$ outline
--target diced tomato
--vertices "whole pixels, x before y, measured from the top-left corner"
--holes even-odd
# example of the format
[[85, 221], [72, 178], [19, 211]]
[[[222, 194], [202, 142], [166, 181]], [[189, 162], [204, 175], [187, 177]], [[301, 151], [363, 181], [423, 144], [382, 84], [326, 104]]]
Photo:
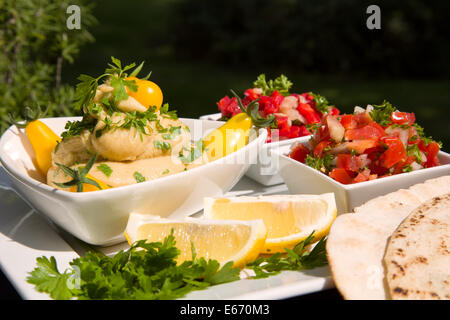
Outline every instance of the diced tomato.
[[362, 161], [361, 160], [358, 156], [354, 156], [349, 154], [339, 154], [337, 157], [337, 167], [340, 168], [353, 172], [358, 172], [360, 169], [362, 165]]
[[381, 155], [380, 160], [380, 164], [386, 168], [390, 168], [398, 162], [406, 157], [406, 150], [401, 140], [395, 137], [385, 137], [381, 139], [383, 143], [385, 143], [388, 147], [386, 151]]
[[404, 112], [394, 111], [391, 115], [391, 120], [393, 123], [400, 124], [407, 124], [412, 125], [415, 121], [415, 117], [414, 113], [408, 113]]
[[363, 182], [366, 181], [370, 180], [371, 173], [370, 175], [370, 169], [365, 169], [362, 171], [354, 178], [353, 183]]
[[263, 111], [266, 116], [269, 115], [273, 114], [278, 112], [279, 110], [278, 106], [274, 104], [271, 100], [269, 100], [265, 102]]
[[289, 137], [290, 139], [299, 137], [300, 135], [300, 127], [296, 125], [292, 125], [290, 128], [290, 132]]
[[366, 150], [377, 147], [379, 144], [379, 142], [375, 140], [369, 140], [365, 139], [367, 140], [355, 140], [351, 142], [348, 143], [347, 147], [349, 151], [355, 150], [359, 155], [367, 151]]
[[437, 156], [440, 149], [440, 147], [438, 143], [434, 141], [431, 141], [427, 146], [427, 157], [433, 158]]
[[311, 134], [311, 132], [306, 128], [307, 127], [303, 125], [301, 126], [300, 127], [300, 131], [299, 136], [301, 137], [306, 136]]
[[271, 128], [269, 127], [266, 128], [267, 132], [267, 135], [266, 142], [270, 143], [271, 141], [272, 143], [272, 135]]
[[313, 153], [315, 158], [321, 157], [323, 153], [323, 150], [330, 145], [331, 142], [326, 140], [317, 144], [315, 148], [314, 149]]
[[340, 113], [339, 109], [335, 108], [337, 107], [332, 107], [330, 111], [329, 110], [329, 114], [334, 115], [339, 115]]
[[251, 89], [247, 89], [244, 93], [244, 100], [246, 104], [261, 97], [262, 90], [259, 88], [249, 88]]
[[433, 158], [432, 158], [428, 160], [427, 159], [426, 166], [427, 167], [429, 168], [437, 166], [440, 164], [438, 157], [437, 156]]
[[291, 152], [289, 155], [289, 157], [300, 162], [304, 163], [306, 157], [310, 152], [303, 144], [299, 143]]
[[270, 96], [270, 98], [273, 104], [277, 107], [280, 105], [284, 98], [284, 96], [282, 94], [275, 90]]
[[434, 141], [432, 142], [430, 142], [427, 147], [427, 158], [426, 167], [433, 167], [439, 165], [439, 160], [437, 156], [440, 149], [440, 147], [438, 143]]
[[267, 102], [270, 102], [270, 97], [266, 96], [261, 96], [258, 101], [259, 106], [259, 110], [263, 112], [264, 112], [265, 106]]
[[342, 116], [340, 121], [343, 126], [346, 130], [352, 129], [356, 129], [358, 125], [358, 124], [353, 115], [351, 114], [347, 115], [344, 115]]
[[305, 118], [308, 123], [308, 124], [319, 123], [321, 122], [321, 117], [315, 110], [311, 105], [299, 102], [297, 109], [301, 115]]
[[370, 122], [370, 123], [360, 128], [347, 130], [345, 134], [345, 139], [348, 140], [363, 140], [368, 139], [373, 140], [377, 140], [386, 135], [386, 134], [383, 128], [375, 122]]
[[351, 176], [345, 169], [341, 168], [334, 168], [329, 174], [330, 177], [335, 180], [343, 184], [348, 184], [352, 183], [352, 178]]
[[396, 174], [403, 173], [403, 169], [407, 166], [414, 162], [416, 160], [414, 156], [407, 156], [406, 158], [400, 161], [396, 164], [395, 164], [393, 173]]
[[276, 114], [276, 119], [278, 127], [282, 127], [288, 125], [288, 118], [287, 116], [277, 115]]
[[231, 117], [239, 113], [241, 113], [236, 97], [231, 98], [227, 96], [224, 96], [217, 104], [219, 109], [224, 117]]
[[314, 136], [314, 140], [317, 144], [318, 143], [324, 140], [329, 140], [330, 138], [330, 134], [327, 126], [322, 125], [315, 131]]
[[279, 136], [282, 137], [289, 137], [290, 133], [290, 126], [286, 124], [286, 125], [280, 128], [279, 126]]

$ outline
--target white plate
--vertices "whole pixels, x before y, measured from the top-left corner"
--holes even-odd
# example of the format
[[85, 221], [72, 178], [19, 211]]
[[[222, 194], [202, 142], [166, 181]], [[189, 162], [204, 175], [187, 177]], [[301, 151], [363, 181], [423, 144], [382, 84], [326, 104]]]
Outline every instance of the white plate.
[[[16, 126], [11, 126], [0, 138], [0, 159], [16, 190], [31, 203], [33, 208], [44, 214], [61, 227], [85, 242], [96, 245], [109, 245], [124, 241], [123, 233], [130, 212], [146, 213], [166, 217], [179, 218], [196, 212], [203, 207], [203, 197], [220, 196], [231, 189], [247, 171], [251, 163], [255, 163], [260, 149], [266, 142], [267, 130], [260, 130], [259, 136], [253, 139], [244, 147], [222, 158], [182, 172], [137, 184], [108, 189], [97, 192], [75, 193], [56, 189], [49, 186], [42, 181], [32, 178], [36, 171], [32, 160], [33, 150], [22, 128], [19, 132]], [[190, 129], [192, 139], [196, 141], [221, 124], [213, 121], [180, 118]], [[67, 121], [81, 120], [79, 118], [41, 118], [56, 134], [61, 134]]]
[[[87, 249], [87, 245], [57, 227], [44, 217], [34, 211], [20, 198], [12, 191], [9, 178], [2, 167], [0, 168], [0, 267], [23, 299], [50, 299], [48, 295], [36, 291], [32, 285], [26, 282], [26, 278], [36, 265], [36, 258], [44, 255], [48, 257], [55, 256], [60, 273], [68, 267], [71, 260], [85, 253]], [[270, 278], [253, 280], [248, 279], [220, 285], [203, 290], [191, 292], [183, 299], [197, 299], [201, 300], [220, 299], [284, 299], [327, 289], [334, 286], [328, 266], [300, 272], [286, 271]], [[269, 188], [265, 188], [251, 180], [244, 177], [227, 195], [237, 195], [278, 194], [289, 193], [285, 185], [280, 185]], [[125, 243], [109, 247], [94, 247], [108, 254], [112, 254], [129, 246]]]
[[[257, 163], [250, 166], [246, 173], [247, 176], [265, 186], [271, 186], [283, 183], [283, 179], [279, 173], [279, 168], [278, 157], [274, 156], [273, 151], [297, 142], [307, 142], [310, 138], [310, 136], [305, 136], [297, 138], [268, 143], [261, 148], [258, 156]], [[202, 116], [198, 119], [205, 120], [211, 120], [218, 121], [221, 117], [221, 113], [215, 113]]]

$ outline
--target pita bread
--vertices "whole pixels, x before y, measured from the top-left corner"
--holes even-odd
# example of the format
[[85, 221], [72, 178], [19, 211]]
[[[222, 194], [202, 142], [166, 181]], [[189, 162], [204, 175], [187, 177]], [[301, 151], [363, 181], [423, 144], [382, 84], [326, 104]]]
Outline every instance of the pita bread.
[[400, 224], [389, 240], [384, 258], [389, 296], [393, 299], [450, 299], [450, 194], [443, 196], [434, 198], [418, 207]]
[[450, 176], [444, 176], [439, 178], [428, 180], [424, 183], [416, 185], [406, 190], [402, 189], [384, 196], [375, 198], [355, 209], [355, 213], [344, 214], [337, 217], [330, 230], [327, 242], [327, 254], [332, 275], [336, 286], [345, 299], [384, 299], [388, 298], [384, 277], [383, 259], [388, 239], [400, 224], [410, 213], [414, 209], [423, 202], [437, 196], [450, 193]]

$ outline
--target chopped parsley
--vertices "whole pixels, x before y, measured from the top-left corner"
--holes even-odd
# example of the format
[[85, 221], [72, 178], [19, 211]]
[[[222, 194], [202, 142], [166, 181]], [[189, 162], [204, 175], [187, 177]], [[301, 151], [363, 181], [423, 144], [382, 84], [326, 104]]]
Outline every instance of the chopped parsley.
[[133, 175], [137, 183], [145, 182], [146, 180], [144, 176], [140, 173], [137, 171], [135, 171]]
[[165, 141], [154, 140], [154, 144], [155, 148], [159, 149], [163, 151], [166, 151], [171, 150], [171, 144]]
[[310, 93], [313, 97], [316, 104], [315, 107], [322, 113], [328, 113], [329, 109], [329, 104], [328, 100], [324, 97], [318, 94], [311, 92]]
[[387, 126], [392, 123], [391, 119], [391, 116], [393, 112], [397, 110], [397, 108], [392, 105], [392, 104], [385, 100], [384, 100], [382, 104], [380, 105], [373, 105], [373, 109], [370, 113], [370, 117], [381, 126]]
[[330, 171], [331, 167], [331, 162], [334, 158], [335, 157], [331, 154], [327, 154], [323, 157], [318, 157], [316, 158], [308, 154], [305, 159], [305, 164], [315, 169], [325, 173], [326, 172]]
[[200, 139], [196, 142], [195, 142], [193, 146], [192, 145], [190, 149], [183, 148], [179, 155], [179, 159], [184, 163], [186, 164], [194, 162], [194, 161], [202, 156], [203, 152], [205, 149], [202, 139]]
[[103, 163], [99, 165], [98, 164], [97, 169], [104, 173], [107, 177], [110, 177], [113, 171], [107, 164]]
[[169, 169], [164, 170], [161, 174], [163, 174], [161, 175], [168, 174], [170, 172]]

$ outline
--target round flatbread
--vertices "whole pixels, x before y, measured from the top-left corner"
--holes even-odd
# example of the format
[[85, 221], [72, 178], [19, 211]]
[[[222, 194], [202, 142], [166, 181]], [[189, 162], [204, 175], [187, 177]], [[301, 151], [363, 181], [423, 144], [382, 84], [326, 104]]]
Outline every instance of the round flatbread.
[[450, 299], [450, 193], [426, 202], [417, 208], [402, 222], [391, 236], [387, 246], [384, 261], [389, 297], [393, 299]]
[[428, 180], [424, 183], [415, 185], [406, 190], [402, 189], [392, 193], [372, 199], [363, 205], [355, 209], [355, 213], [344, 214], [337, 217], [331, 228], [327, 241], [327, 255], [332, 275], [336, 286], [345, 299], [386, 299], [388, 296], [385, 281], [383, 259], [388, 239], [404, 219], [420, 204], [434, 197], [450, 193], [450, 176], [444, 176], [439, 178]]

